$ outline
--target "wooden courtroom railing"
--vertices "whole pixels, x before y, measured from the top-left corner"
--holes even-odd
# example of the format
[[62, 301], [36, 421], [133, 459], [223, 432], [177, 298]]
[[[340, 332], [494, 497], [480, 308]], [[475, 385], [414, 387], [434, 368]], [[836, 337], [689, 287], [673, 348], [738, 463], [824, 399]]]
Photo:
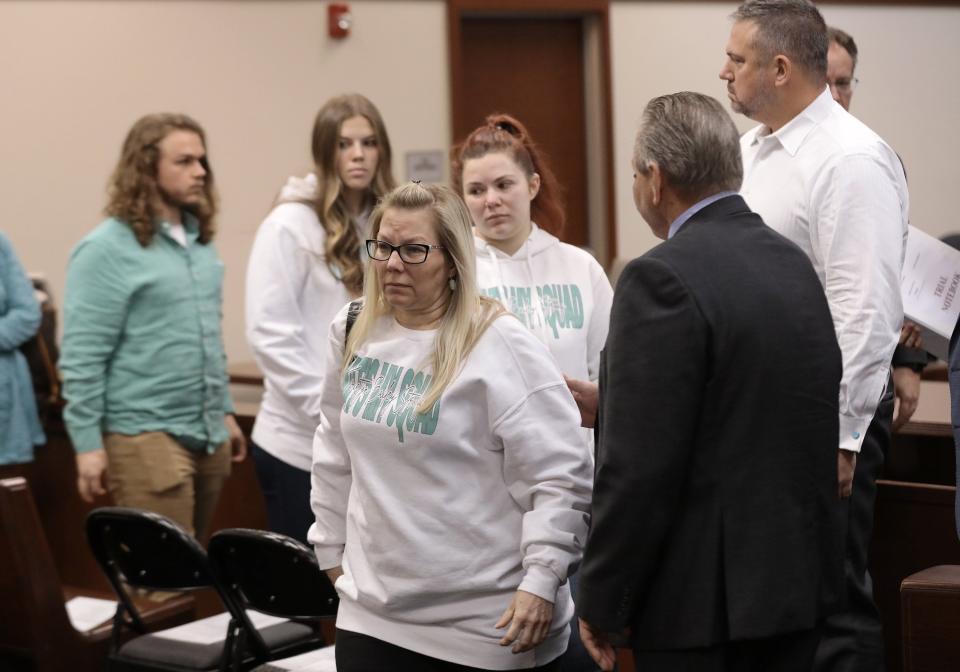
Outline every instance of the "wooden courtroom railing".
[[960, 565], [960, 548], [954, 523], [954, 499], [955, 455], [949, 414], [950, 406], [947, 385], [938, 374], [931, 378], [925, 377], [921, 387], [920, 405], [912, 420], [894, 435], [884, 474], [884, 480], [879, 481], [870, 562], [875, 597], [883, 622], [887, 672], [900, 672], [903, 668], [903, 653], [900, 590], [901, 582], [910, 575], [937, 565]]

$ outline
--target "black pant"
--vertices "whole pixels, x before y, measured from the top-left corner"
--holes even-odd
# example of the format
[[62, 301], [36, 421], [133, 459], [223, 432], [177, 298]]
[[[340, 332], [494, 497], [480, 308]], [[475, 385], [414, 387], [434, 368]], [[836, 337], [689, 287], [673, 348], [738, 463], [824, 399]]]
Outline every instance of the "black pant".
[[[483, 672], [482, 668], [475, 668], [437, 659], [414, 652], [369, 636], [337, 628], [335, 643], [336, 667], [339, 672]], [[555, 672], [559, 670], [557, 659], [545, 665], [526, 669], [525, 672]]]
[[731, 642], [702, 649], [663, 651], [634, 650], [635, 668], [638, 672], [810, 672], [820, 636], [820, 629], [814, 629], [760, 639]]
[[251, 442], [250, 447], [254, 462], [258, 480], [264, 497], [270, 530], [291, 537], [309, 545], [306, 538], [308, 529], [315, 521], [310, 505], [311, 477], [310, 472], [296, 468], [278, 459]]
[[852, 494], [849, 501], [846, 551], [844, 564], [846, 603], [845, 610], [830, 617], [824, 622], [822, 639], [818, 648], [814, 668], [818, 672], [881, 672], [884, 668], [884, 645], [880, 615], [873, 598], [873, 586], [868, 570], [868, 554], [872, 535], [874, 507], [877, 490], [876, 480], [880, 477], [891, 440], [893, 409], [894, 411], [893, 385], [891, 380], [869, 427], [857, 458]]

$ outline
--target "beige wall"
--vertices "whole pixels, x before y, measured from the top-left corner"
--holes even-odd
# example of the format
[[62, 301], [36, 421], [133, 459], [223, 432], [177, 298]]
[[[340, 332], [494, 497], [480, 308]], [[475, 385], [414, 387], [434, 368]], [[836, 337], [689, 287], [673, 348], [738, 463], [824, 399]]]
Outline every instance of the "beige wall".
[[8, 1], [0, 2], [0, 118], [3, 138], [0, 142], [0, 222], [28, 269], [45, 271], [62, 302], [65, 268], [71, 247], [101, 219], [106, 182], [128, 127], [143, 113], [164, 110], [189, 112], [205, 126], [223, 207], [217, 245], [226, 265], [224, 328], [228, 356], [233, 360], [251, 359], [243, 335], [243, 297], [246, 260], [256, 230], [286, 176], [310, 168], [309, 135], [315, 110], [331, 95], [354, 90], [367, 94], [380, 107], [392, 139], [396, 177], [404, 178], [403, 154], [408, 150], [445, 149], [449, 143], [449, 103], [444, 2], [351, 1], [355, 23], [352, 37], [339, 43], [326, 37], [326, 2], [262, 0], [250, 1]]
[[[960, 230], [950, 195], [960, 182], [960, 136], [955, 131], [960, 99], [960, 39], [960, 7], [917, 7], [905, 2], [902, 6], [884, 6], [828, 4], [820, 6], [827, 22], [853, 34], [861, 54], [856, 74], [861, 81], [850, 110], [880, 134], [900, 153], [907, 170], [911, 195], [911, 220], [916, 226], [938, 236]], [[725, 88], [717, 75], [722, 64], [730, 24], [727, 18], [737, 3], [674, 2], [612, 1], [611, 15], [613, 63], [615, 169], [619, 255], [628, 258], [642, 253], [657, 242], [635, 211], [630, 190], [631, 179], [630, 156], [637, 123], [645, 103], [654, 96], [686, 89], [712, 95], [727, 104]], [[747, 130], [753, 123], [740, 115], [734, 116], [740, 130]]]
[[[227, 267], [224, 322], [228, 354], [233, 361], [251, 358], [243, 337], [243, 293], [246, 258], [256, 229], [286, 175], [309, 168], [308, 135], [314, 112], [327, 97], [350, 89], [366, 93], [380, 106], [394, 143], [397, 178], [404, 177], [402, 155], [409, 150], [449, 147], [449, 98], [444, 1], [351, 1], [355, 22], [353, 37], [340, 43], [326, 38], [326, 2], [281, 0], [6, 0], [0, 3], [0, 123], [0, 227], [9, 235], [28, 268], [46, 272], [61, 300], [68, 251], [100, 218], [106, 181], [128, 126], [141, 114], [164, 109], [190, 112], [206, 126], [223, 204], [218, 245]], [[948, 196], [960, 181], [960, 136], [952, 132], [960, 96], [960, 8], [824, 5], [826, 19], [853, 32], [861, 48], [860, 85], [852, 110], [888, 139], [904, 158], [910, 178], [914, 224], [937, 235], [957, 229]], [[618, 245], [621, 257], [637, 256], [656, 243], [631, 204], [629, 156], [638, 116], [649, 97], [688, 88], [726, 99], [718, 77], [734, 3], [616, 1], [611, 3]], [[737, 116], [741, 130], [750, 122]]]

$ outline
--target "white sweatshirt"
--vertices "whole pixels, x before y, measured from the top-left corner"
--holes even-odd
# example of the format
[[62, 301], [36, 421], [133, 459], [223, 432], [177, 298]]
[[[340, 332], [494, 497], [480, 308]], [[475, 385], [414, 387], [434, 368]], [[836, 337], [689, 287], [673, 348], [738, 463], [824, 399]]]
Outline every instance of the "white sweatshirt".
[[562, 242], [534, 224], [530, 236], [512, 257], [476, 236], [478, 284], [482, 294], [498, 299], [546, 344], [564, 374], [574, 378], [594, 381], [598, 379], [600, 353], [606, 342], [613, 291], [606, 275], [599, 263], [586, 251]]
[[[335, 584], [341, 599], [336, 625], [445, 661], [488, 669], [526, 668], [545, 664], [565, 651], [573, 608], [566, 580], [569, 569], [579, 562], [587, 534], [592, 480], [589, 452], [579, 428], [579, 413], [555, 363], [543, 345], [512, 316], [502, 315], [488, 328], [464, 362], [462, 370], [427, 414], [414, 411], [430, 379], [430, 360], [436, 331], [407, 330], [389, 316], [382, 316], [341, 382], [330, 374], [323, 391], [322, 420], [315, 439], [311, 502], [316, 519], [308, 534], [322, 569], [343, 566], [344, 574]], [[520, 588], [554, 603], [553, 622], [547, 640], [533, 651], [517, 655], [497, 643], [506, 631], [493, 628]], [[331, 326], [326, 363], [331, 372], [341, 363], [346, 315], [344, 308]]]
[[[324, 252], [325, 232], [314, 209], [305, 203], [282, 202], [272, 210], [259, 228], [248, 263], [246, 287], [246, 335], [264, 379], [265, 391], [252, 433], [252, 440], [268, 453], [294, 467], [308, 471], [311, 465], [313, 436], [319, 423], [321, 397], [325, 373], [323, 365], [329, 326], [337, 312], [351, 298], [343, 284], [330, 272]], [[281, 200], [313, 200], [317, 194], [317, 177], [312, 173], [303, 178], [291, 177], [281, 192]], [[364, 217], [355, 222], [358, 227], [365, 227]]]

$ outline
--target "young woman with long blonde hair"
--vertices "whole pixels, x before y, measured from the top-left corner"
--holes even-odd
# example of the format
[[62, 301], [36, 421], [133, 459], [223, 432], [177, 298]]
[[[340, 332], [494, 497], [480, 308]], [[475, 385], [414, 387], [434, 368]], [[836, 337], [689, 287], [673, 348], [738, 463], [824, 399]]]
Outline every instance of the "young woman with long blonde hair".
[[252, 434], [252, 453], [267, 506], [270, 529], [304, 541], [312, 518], [309, 505], [311, 444], [319, 419], [322, 390], [326, 374], [322, 360], [328, 326], [339, 309], [362, 290], [364, 272], [361, 245], [368, 216], [377, 199], [393, 188], [390, 144], [379, 110], [366, 98], [355, 93], [331, 98], [317, 113], [312, 135], [313, 171], [304, 177], [289, 177], [275, 206], [260, 227], [249, 259], [246, 293], [247, 338], [264, 377], [265, 392]]

